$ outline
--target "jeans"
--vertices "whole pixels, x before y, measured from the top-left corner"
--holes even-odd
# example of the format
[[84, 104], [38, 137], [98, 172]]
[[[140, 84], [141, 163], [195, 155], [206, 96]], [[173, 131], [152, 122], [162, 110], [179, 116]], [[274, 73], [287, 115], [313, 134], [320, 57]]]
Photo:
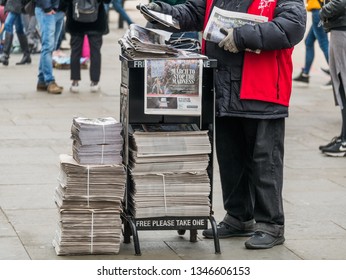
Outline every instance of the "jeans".
[[4, 29], [6, 33], [13, 34], [13, 25], [15, 25], [15, 29], [17, 34], [24, 34], [23, 22], [22, 21], [21, 14], [16, 13], [12, 12], [9, 12], [5, 21], [5, 25]]
[[215, 122], [216, 142], [216, 152], [219, 165], [221, 183], [224, 207], [227, 213], [225, 222], [236, 228], [244, 228], [254, 220], [256, 221], [256, 229], [270, 234], [274, 236], [283, 236], [284, 232], [284, 218], [282, 194], [283, 182], [283, 166], [285, 123], [285, 118], [275, 119], [256, 119], [233, 117], [216, 117]]
[[309, 74], [314, 58], [315, 54], [314, 45], [315, 41], [317, 40], [328, 64], [329, 60], [329, 56], [328, 52], [329, 46], [329, 42], [327, 34], [324, 30], [321, 23], [320, 24], [319, 11], [320, 10], [316, 9], [311, 11], [312, 17], [312, 24], [308, 33], [305, 40], [306, 49], [305, 64], [303, 71], [303, 73], [308, 74]]
[[37, 7], [35, 9], [35, 13], [41, 33], [41, 45], [42, 43], [39, 67], [38, 82], [47, 84], [55, 80], [53, 74], [53, 70], [52, 53], [56, 48], [59, 37], [62, 29], [64, 17], [64, 12], [57, 12], [52, 15], [46, 14], [41, 8]]
[[[98, 83], [100, 79], [101, 67], [101, 48], [103, 40], [102, 34], [98, 34], [90, 35], [89, 33], [88, 37], [90, 48], [90, 81]], [[80, 60], [82, 52], [83, 45], [84, 39], [84, 35], [71, 35], [71, 80], [77, 81], [81, 80], [80, 65]]]
[[[119, 14], [127, 23], [129, 25], [133, 23], [133, 22], [128, 15], [125, 10], [122, 4], [122, 0], [111, 0], [111, 2], [113, 7]], [[105, 9], [107, 13], [109, 9], [109, 4], [105, 4]]]

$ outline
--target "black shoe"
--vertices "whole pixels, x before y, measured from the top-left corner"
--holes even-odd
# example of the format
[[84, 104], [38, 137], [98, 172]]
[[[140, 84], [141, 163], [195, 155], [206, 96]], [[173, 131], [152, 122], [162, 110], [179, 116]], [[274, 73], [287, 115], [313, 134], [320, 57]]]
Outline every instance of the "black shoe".
[[328, 144], [319, 146], [319, 151], [320, 149], [323, 153], [323, 150], [332, 146], [336, 143], [340, 143], [341, 141], [341, 137], [339, 136], [335, 136]]
[[[220, 222], [218, 226], [217, 227], [218, 236], [221, 240], [222, 238], [237, 237], [246, 237], [250, 236], [254, 234], [254, 231], [252, 230], [239, 230], [234, 228], [223, 222]], [[209, 238], [214, 238], [214, 236], [212, 228], [210, 228], [208, 229], [203, 231], [202, 234], [204, 237]]]
[[274, 247], [274, 246], [283, 244], [285, 240], [284, 236], [275, 237], [267, 233], [262, 232], [260, 231], [256, 231], [254, 235], [245, 242], [245, 247], [248, 249], [268, 249]]
[[322, 152], [327, 155], [329, 156], [338, 157], [342, 157], [346, 156], [346, 142], [342, 142], [340, 138], [340, 141], [326, 148], [322, 149]]
[[31, 64], [32, 61], [31, 60], [30, 54], [28, 53], [26, 54], [24, 54], [21, 60], [22, 61], [17, 62], [16, 65], [18, 65]]
[[309, 75], [306, 74], [302, 71], [298, 76], [293, 79], [294, 82], [297, 82], [303, 85], [308, 85], [309, 83]]
[[5, 54], [3, 54], [0, 58], [0, 64], [1, 62], [4, 66], [8, 66], [9, 62], [9, 56]]

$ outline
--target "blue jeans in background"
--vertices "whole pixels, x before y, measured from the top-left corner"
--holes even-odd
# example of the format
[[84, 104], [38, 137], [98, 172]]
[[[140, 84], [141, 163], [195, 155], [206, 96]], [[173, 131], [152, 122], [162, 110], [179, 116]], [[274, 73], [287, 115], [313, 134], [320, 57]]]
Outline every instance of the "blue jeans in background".
[[305, 64], [303, 71], [303, 73], [308, 74], [309, 74], [315, 55], [315, 51], [314, 46], [316, 40], [317, 40], [328, 64], [329, 60], [329, 53], [328, 55], [329, 47], [329, 42], [327, 34], [324, 30], [320, 21], [319, 15], [319, 11], [320, 10], [316, 9], [311, 11], [312, 15], [312, 24], [308, 33], [305, 40], [306, 49]]
[[15, 24], [15, 29], [17, 34], [24, 34], [23, 22], [22, 21], [21, 14], [16, 13], [12, 12], [9, 12], [6, 18], [5, 23], [4, 29], [6, 33], [13, 34], [13, 27]]
[[[125, 10], [122, 4], [122, 0], [112, 0], [111, 2], [113, 7], [119, 14], [123, 19], [124, 20], [126, 21], [128, 25], [132, 24], [133, 22], [128, 15]], [[105, 9], [107, 13], [109, 10], [109, 4], [105, 4]]]
[[35, 13], [41, 34], [41, 52], [39, 66], [38, 83], [44, 83], [49, 84], [50, 82], [55, 81], [53, 74], [53, 70], [52, 53], [56, 48], [62, 28], [63, 24], [64, 16], [64, 12], [57, 12], [52, 15], [46, 14], [41, 8], [37, 7], [35, 9]]

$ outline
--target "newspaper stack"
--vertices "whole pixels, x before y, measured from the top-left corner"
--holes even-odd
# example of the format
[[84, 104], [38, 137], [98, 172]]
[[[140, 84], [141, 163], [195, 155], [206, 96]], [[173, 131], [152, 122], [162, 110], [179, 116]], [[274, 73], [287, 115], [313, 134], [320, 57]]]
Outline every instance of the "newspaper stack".
[[211, 149], [208, 133], [208, 131], [200, 131], [196, 125], [191, 124], [161, 125], [153, 125], [131, 126], [130, 131], [129, 140], [130, 144], [129, 157], [129, 168], [132, 182], [129, 187], [131, 211], [133, 215], [137, 218], [159, 217], [166, 216], [209, 216], [210, 212], [210, 202], [209, 197], [211, 189], [209, 177], [207, 171]]
[[59, 184], [55, 192], [55, 199], [58, 207], [65, 209], [73, 209], [82, 207], [95, 208], [120, 208], [120, 203], [123, 198], [125, 183], [125, 173], [123, 165], [79, 165], [70, 155], [62, 154], [60, 157], [60, 173], [58, 179]]
[[71, 131], [73, 142], [73, 155], [60, 154], [60, 173], [58, 177], [58, 185], [55, 190], [54, 198], [59, 211], [59, 222], [53, 242], [57, 255], [94, 254], [119, 254], [122, 226], [121, 216], [124, 196], [125, 192], [126, 172], [122, 162], [122, 152], [123, 138], [121, 134], [122, 126], [113, 118], [97, 118], [93, 119], [77, 117], [73, 119]]
[[118, 254], [120, 247], [122, 222], [121, 224], [120, 212], [114, 209], [74, 209], [68, 210], [62, 209], [60, 212], [60, 223], [55, 235], [53, 242], [53, 245], [58, 255], [85, 254]]
[[179, 51], [176, 49], [166, 44], [166, 37], [159, 33], [149, 29], [140, 26], [136, 24], [131, 24], [128, 29], [125, 33], [123, 37], [119, 39], [118, 43], [119, 43], [122, 49], [122, 54], [127, 57], [132, 59], [137, 58], [142, 59], [155, 57], [160, 58], [174, 57], [178, 55]]
[[80, 164], [120, 164], [122, 161], [121, 153], [123, 145], [123, 138], [121, 135], [122, 125], [113, 118], [112, 117], [104, 118], [97, 118], [93, 119], [87, 118], [77, 117], [73, 119], [73, 123], [71, 129], [71, 137], [73, 140], [73, 158]]
[[58, 179], [59, 184], [55, 191], [55, 201], [59, 209], [59, 222], [53, 244], [58, 255], [75, 254], [105, 254], [110, 253], [117, 254], [120, 248], [121, 226], [122, 201], [124, 196], [126, 176], [123, 165], [80, 165], [69, 155], [62, 154], [60, 157], [60, 174]]

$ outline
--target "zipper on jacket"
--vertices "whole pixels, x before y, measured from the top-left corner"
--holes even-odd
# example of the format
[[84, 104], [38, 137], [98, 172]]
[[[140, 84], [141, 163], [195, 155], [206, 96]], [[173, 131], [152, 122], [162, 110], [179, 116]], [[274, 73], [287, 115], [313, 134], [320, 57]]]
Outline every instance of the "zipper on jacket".
[[280, 91], [279, 86], [279, 82], [280, 72], [280, 68], [277, 54], [276, 56], [277, 64], [278, 72], [278, 76], [277, 83], [276, 88], [277, 86], [277, 92], [276, 97], [278, 101], [280, 98], [279, 89]]

